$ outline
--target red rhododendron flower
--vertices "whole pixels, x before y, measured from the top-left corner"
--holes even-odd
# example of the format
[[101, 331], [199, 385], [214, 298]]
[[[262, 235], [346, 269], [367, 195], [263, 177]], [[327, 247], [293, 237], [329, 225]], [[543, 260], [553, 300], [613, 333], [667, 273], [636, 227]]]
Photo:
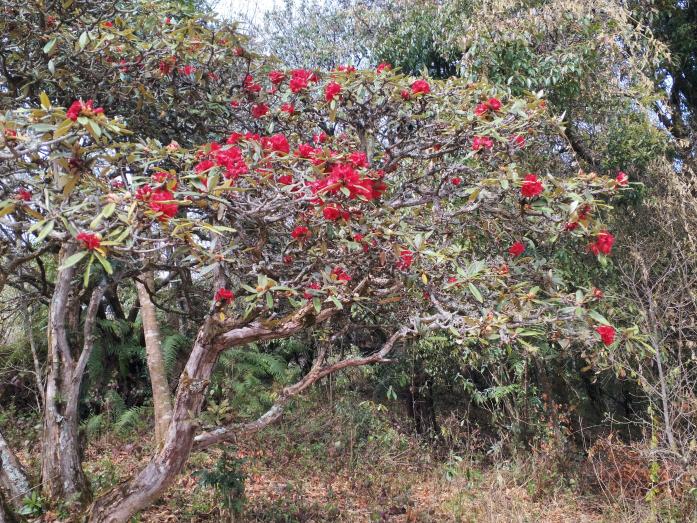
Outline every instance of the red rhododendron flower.
[[516, 146], [522, 148], [525, 146], [526, 142], [525, 137], [521, 135], [517, 134], [519, 135], [515, 135], [510, 138], [511, 143]]
[[349, 212], [344, 210], [342, 206], [338, 204], [330, 204], [323, 208], [323, 215], [325, 219], [332, 221], [336, 221], [342, 218], [348, 220], [350, 216]]
[[260, 118], [267, 114], [269, 110], [269, 108], [266, 104], [262, 103], [258, 104], [254, 104], [251, 109], [251, 115], [255, 118]]
[[348, 189], [348, 198], [353, 199], [360, 197], [369, 200], [377, 198], [385, 189], [382, 183], [378, 184], [374, 181], [368, 178], [362, 178], [358, 172], [349, 164], [335, 164], [332, 168], [329, 176], [312, 183], [310, 185], [314, 194], [323, 193], [336, 194], [343, 188]]
[[309, 159], [318, 154], [322, 152], [322, 149], [316, 148], [309, 144], [300, 144], [296, 150], [295, 155], [301, 158]]
[[499, 99], [492, 97], [487, 100], [486, 105], [489, 109], [493, 111], [499, 111], [502, 105]]
[[414, 253], [409, 250], [402, 250], [400, 253], [400, 258], [396, 264], [396, 267], [400, 270], [405, 270], [409, 269], [413, 262]]
[[578, 226], [579, 225], [578, 222], [573, 221], [571, 222], [567, 222], [565, 225], [565, 230], [570, 231], [571, 231], [575, 230]]
[[410, 92], [407, 90], [402, 90], [401, 92], [401, 96], [404, 101], [409, 100], [410, 96]]
[[256, 83], [252, 75], [247, 74], [243, 81], [243, 85], [244, 89], [251, 93], [257, 93], [261, 91], [262, 87], [261, 85]]
[[277, 84], [281, 83], [284, 79], [285, 77], [285, 73], [281, 71], [277, 70], [272, 70], [268, 75], [269, 79], [273, 84]]
[[8, 139], [15, 139], [17, 138], [17, 134], [16, 130], [12, 129], [4, 129], [3, 133], [5, 138]]
[[313, 290], [317, 290], [321, 289], [321, 285], [317, 282], [313, 282], [309, 284], [308, 289], [303, 294], [304, 298], [309, 300], [316, 296], [316, 294], [311, 292]]
[[226, 304], [230, 303], [235, 298], [234, 294], [231, 290], [220, 287], [216, 292], [213, 299], [217, 302], [222, 302]]
[[336, 70], [339, 72], [352, 73], [356, 71], [356, 70], [355, 66], [351, 65], [339, 65]]
[[628, 185], [629, 181], [629, 179], [627, 174], [621, 171], [619, 171], [616, 177], [616, 181], [619, 186], [624, 187]]
[[476, 116], [480, 117], [487, 113], [489, 109], [489, 108], [486, 104], [480, 103], [481, 104], [477, 104], [475, 108], [474, 113]]
[[341, 268], [339, 267], [335, 267], [331, 272], [331, 276], [338, 281], [346, 282], [351, 281], [351, 277]]
[[603, 298], [604, 296], [604, 294], [602, 290], [598, 288], [593, 288], [592, 294], [595, 299], [599, 300]]
[[149, 184], [144, 184], [136, 189], [135, 196], [136, 200], [145, 201], [149, 200], [152, 194], [152, 189]]
[[328, 135], [324, 132], [323, 131], [318, 134], [314, 135], [313, 136], [313, 142], [316, 143], [325, 143], [328, 139]]
[[596, 237], [596, 241], [589, 246], [590, 250], [596, 255], [600, 254], [609, 255], [612, 249], [615, 240], [614, 236], [610, 233], [605, 230], [598, 233]]
[[317, 76], [310, 71], [302, 69], [296, 69], [291, 71], [291, 78], [289, 84], [290, 88], [293, 93], [297, 93], [307, 87], [309, 81], [316, 81], [318, 80]]
[[84, 245], [88, 250], [92, 251], [100, 247], [101, 241], [100, 237], [97, 235], [92, 233], [80, 232], [76, 237], [77, 241], [82, 241]]
[[277, 180], [279, 184], [284, 185], [290, 185], [294, 183], [294, 181], [292, 175], [280, 175]]
[[288, 265], [292, 263], [293, 261], [293, 257], [290, 255], [284, 255], [283, 258], [283, 263]]
[[508, 251], [511, 256], [516, 257], [517, 257], [523, 254], [526, 249], [525, 245], [521, 242], [517, 241], [509, 247]]
[[151, 178], [156, 182], [158, 183], [162, 183], [166, 181], [167, 179], [171, 177], [172, 176], [168, 173], [160, 171], [153, 174]]
[[602, 341], [606, 346], [610, 346], [614, 342], [616, 331], [614, 327], [607, 325], [600, 325], [595, 328], [596, 332], [600, 335]]
[[295, 113], [295, 108], [293, 104], [291, 103], [283, 103], [281, 107], [281, 111], [285, 112], [291, 115]]
[[462, 179], [459, 177], [455, 177], [451, 179], [451, 182], [452, 184], [457, 186], [461, 184], [462, 183]]
[[311, 234], [308, 228], [304, 226], [297, 226], [291, 233], [291, 237], [295, 239], [303, 239], [307, 238], [312, 235]]
[[482, 149], [482, 148], [487, 149], [491, 149], [493, 146], [493, 141], [491, 138], [484, 136], [475, 136], [473, 139], [472, 150], [476, 151]]
[[584, 221], [588, 219], [588, 216], [590, 212], [591, 208], [589, 204], [585, 204], [578, 212], [578, 217], [579, 221]]
[[173, 194], [169, 191], [165, 189], [158, 189], [153, 191], [150, 198], [150, 208], [155, 212], [163, 213], [163, 217], [172, 218], [178, 213], [178, 204], [170, 201], [175, 199], [174, 198]]
[[113, 26], [113, 22], [109, 21], [104, 21], [103, 23], [102, 21], [102, 26], [108, 28]]
[[369, 166], [367, 156], [365, 152], [360, 151], [356, 151], [351, 153], [348, 158], [350, 163], [356, 168], [366, 168]]
[[521, 192], [523, 197], [530, 198], [534, 197], [542, 193], [544, 189], [543, 183], [539, 180], [535, 174], [529, 174], [525, 176], [525, 177], [521, 187]]
[[377, 67], [376, 71], [379, 75], [380, 74], [385, 71], [389, 71], [392, 69], [392, 65], [388, 63], [380, 63]]
[[430, 94], [430, 86], [426, 80], [420, 79], [412, 83], [411, 90], [414, 95], [421, 94]]
[[288, 154], [290, 150], [289, 144], [285, 135], [279, 133], [269, 137], [265, 137], [261, 139], [261, 144], [264, 149], [279, 153]]
[[31, 201], [32, 195], [31, 191], [28, 190], [23, 188], [19, 188], [15, 194], [15, 198], [22, 201], [27, 202]]
[[239, 46], [235, 48], [234, 52], [236, 56], [240, 57], [244, 55], [245, 53], [244, 49], [241, 47]]
[[179, 72], [183, 75], [188, 76], [190, 76], [194, 74], [196, 70], [196, 67], [191, 65], [186, 65], [179, 68]]
[[335, 82], [331, 82], [326, 85], [324, 93], [325, 95], [325, 101], [330, 102], [338, 96], [341, 91], [341, 85]]
[[234, 108], [235, 108], [239, 107], [240, 103], [240, 102], [236, 100], [232, 100], [231, 102], [230, 100], [230, 106]]
[[104, 113], [103, 108], [100, 107], [96, 108], [93, 107], [93, 101], [94, 100], [90, 99], [83, 103], [82, 100], [78, 100], [74, 101], [66, 112], [66, 117], [72, 121], [76, 121], [79, 116], [88, 116], [88, 117]]

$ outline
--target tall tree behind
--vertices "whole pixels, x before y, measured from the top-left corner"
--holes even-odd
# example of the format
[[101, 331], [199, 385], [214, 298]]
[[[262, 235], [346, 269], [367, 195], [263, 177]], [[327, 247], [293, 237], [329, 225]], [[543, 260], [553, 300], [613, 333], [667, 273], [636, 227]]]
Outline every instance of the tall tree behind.
[[154, 279], [153, 274], [150, 270], [143, 275], [143, 282], [137, 280], [136, 284], [141, 310], [146, 350], [147, 363], [152, 386], [155, 423], [155, 439], [159, 447], [162, 443], [171, 419], [172, 408], [170, 393], [167, 380], [165, 365], [161, 349], [161, 338], [154, 305], [148, 291], [154, 291]]

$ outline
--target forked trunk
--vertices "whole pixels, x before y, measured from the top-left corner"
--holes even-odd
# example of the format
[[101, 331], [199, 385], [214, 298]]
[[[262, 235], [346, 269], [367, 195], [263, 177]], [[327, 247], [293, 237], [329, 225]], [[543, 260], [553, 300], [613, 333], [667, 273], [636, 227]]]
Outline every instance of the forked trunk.
[[[46, 382], [41, 462], [43, 491], [47, 496], [69, 502], [84, 502], [90, 499], [89, 485], [81, 467], [79, 440], [79, 420], [78, 411], [80, 387], [94, 343], [94, 332], [97, 312], [106, 288], [106, 281], [93, 289], [88, 307], [84, 313], [83, 345], [78, 357], [74, 356], [69, 343], [66, 328], [66, 318], [72, 286], [74, 267], [59, 269], [49, 312], [48, 339], [48, 374]], [[59, 266], [75, 251], [70, 245], [63, 245], [59, 257]]]
[[161, 347], [161, 338], [155, 308], [148, 291], [154, 292], [154, 280], [152, 272], [147, 272], [143, 277], [145, 284], [136, 282], [142, 317], [148, 369], [152, 387], [155, 424], [155, 439], [158, 447], [163, 445], [172, 414], [172, 407], [170, 394]]
[[204, 398], [204, 392], [220, 352], [211, 347], [212, 333], [212, 322], [209, 318], [200, 330], [187, 365], [181, 376], [172, 414], [172, 421], [169, 426], [163, 445], [147, 466], [133, 479], [123, 483], [95, 501], [91, 508], [88, 521], [92, 523], [126, 523], [132, 515], [146, 507], [160, 496], [183, 468], [190, 454], [197, 428], [197, 417], [200, 412]]

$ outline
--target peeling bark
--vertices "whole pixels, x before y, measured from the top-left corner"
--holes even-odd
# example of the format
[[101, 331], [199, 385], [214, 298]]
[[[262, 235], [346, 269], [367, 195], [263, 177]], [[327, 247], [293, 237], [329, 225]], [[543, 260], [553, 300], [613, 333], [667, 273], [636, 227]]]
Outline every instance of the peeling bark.
[[151, 271], [142, 276], [145, 283], [136, 282], [142, 318], [146, 350], [146, 357], [152, 389], [154, 409], [155, 427], [155, 440], [158, 447], [163, 445], [172, 415], [172, 405], [164, 361], [161, 348], [161, 338], [155, 308], [150, 297], [148, 288], [154, 291], [154, 279]]

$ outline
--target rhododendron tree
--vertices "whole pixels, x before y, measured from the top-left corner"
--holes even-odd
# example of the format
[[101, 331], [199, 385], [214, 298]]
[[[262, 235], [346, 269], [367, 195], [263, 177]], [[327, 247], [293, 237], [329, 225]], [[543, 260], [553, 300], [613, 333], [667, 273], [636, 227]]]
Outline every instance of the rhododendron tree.
[[[57, 362], [48, 379], [42, 464], [48, 495], [89, 497], [77, 444], [79, 388], [93, 344], [94, 321], [107, 289], [155, 270], [174, 275], [185, 272], [208, 288], [208, 312], [202, 319], [178, 384], [167, 434], [147, 466], [132, 478], [97, 499], [88, 511], [90, 522], [123, 522], [160, 496], [184, 466], [191, 452], [255, 431], [279, 418], [288, 402], [323, 377], [346, 368], [390, 361], [390, 353], [403, 339], [441, 330], [458, 340], [474, 340], [525, 351], [528, 338], [581, 340], [590, 347], [598, 342], [597, 317], [579, 290], [566, 285], [549, 255], [562, 243], [590, 260], [587, 250], [607, 256], [615, 239], [605, 229], [599, 207], [618, 194], [616, 180], [579, 172], [576, 177], [528, 174], [506, 136], [533, 135], [548, 119], [541, 99], [533, 95], [515, 99], [492, 92], [490, 85], [407, 77], [390, 68], [334, 71], [285, 70], [245, 51], [242, 38], [231, 27], [208, 25], [196, 17], [157, 27], [159, 39], [178, 38], [187, 50], [175, 61], [188, 64], [166, 76], [159, 65], [170, 49], [144, 53], [122, 49], [134, 85], [147, 84], [137, 105], [119, 103], [120, 87], [88, 94], [100, 105], [56, 95], [49, 89], [8, 108], [0, 119], [0, 127], [16, 133], [0, 142], [2, 253], [2, 284], [21, 286], [39, 272], [44, 257], [56, 260], [56, 275], [50, 286], [40, 277], [32, 284], [50, 300], [51, 357]], [[285, 338], [323, 326], [339, 332], [368, 313], [387, 341], [374, 352], [333, 359], [320, 350], [308, 374], [281, 391], [272, 407], [256, 421], [202, 430], [198, 419], [213, 370], [222, 351], [245, 344]], [[119, 19], [76, 41], [97, 65], [118, 75], [111, 66], [128, 26], [152, 27], [152, 16]], [[80, 350], [68, 334], [67, 310], [79, 310], [86, 300]], [[170, 84], [191, 94], [191, 106], [175, 108]], [[158, 130], [153, 115], [139, 111], [175, 112]], [[76, 35], [61, 32], [53, 46], [62, 45]], [[60, 55], [67, 62], [83, 58]], [[189, 32], [177, 32], [181, 22]], [[572, 230], [567, 223], [583, 223]], [[144, 105], [152, 97], [153, 109]]]

